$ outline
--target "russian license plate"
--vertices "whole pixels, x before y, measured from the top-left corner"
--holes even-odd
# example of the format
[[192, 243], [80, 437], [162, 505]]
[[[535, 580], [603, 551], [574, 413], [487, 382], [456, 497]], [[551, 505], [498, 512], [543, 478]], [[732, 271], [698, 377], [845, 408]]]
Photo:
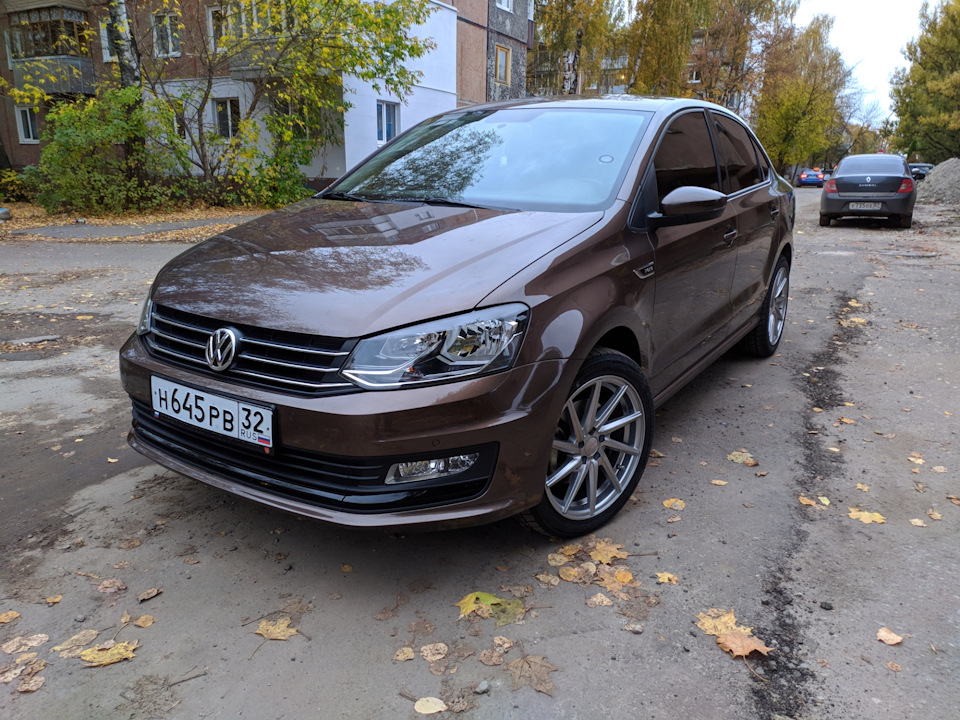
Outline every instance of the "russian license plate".
[[168, 416], [190, 425], [267, 448], [273, 447], [272, 436], [273, 412], [268, 408], [231, 399], [177, 384], [158, 377], [151, 376], [152, 406], [155, 416]]
[[880, 210], [883, 205], [879, 202], [852, 202], [848, 204], [850, 210]]

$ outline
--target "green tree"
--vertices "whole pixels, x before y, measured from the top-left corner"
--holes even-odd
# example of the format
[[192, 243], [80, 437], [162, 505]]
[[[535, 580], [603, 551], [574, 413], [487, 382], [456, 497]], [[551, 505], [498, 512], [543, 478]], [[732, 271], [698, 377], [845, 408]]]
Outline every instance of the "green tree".
[[897, 70], [893, 76], [891, 95], [894, 111], [898, 117], [893, 143], [897, 148], [928, 162], [936, 163], [949, 158], [960, 156], [960, 0], [946, 0], [933, 9], [925, 2], [920, 12], [920, 33], [916, 41], [909, 42], [903, 54], [910, 63], [909, 68]]

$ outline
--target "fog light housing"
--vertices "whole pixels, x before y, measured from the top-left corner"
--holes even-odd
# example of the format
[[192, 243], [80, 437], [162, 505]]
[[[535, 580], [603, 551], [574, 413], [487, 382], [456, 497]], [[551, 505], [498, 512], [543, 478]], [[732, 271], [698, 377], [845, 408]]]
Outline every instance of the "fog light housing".
[[473, 466], [479, 457], [479, 453], [458, 454], [450, 457], [408, 461], [394, 464], [388, 469], [385, 484], [396, 484], [422, 481], [450, 476], [467, 470]]

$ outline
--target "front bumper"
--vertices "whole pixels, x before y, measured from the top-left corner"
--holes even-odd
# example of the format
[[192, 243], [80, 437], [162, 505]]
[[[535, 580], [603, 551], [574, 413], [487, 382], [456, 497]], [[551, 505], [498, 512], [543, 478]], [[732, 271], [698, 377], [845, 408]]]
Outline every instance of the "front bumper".
[[[341, 395], [307, 398], [234, 385], [165, 363], [149, 355], [135, 334], [120, 351], [121, 380], [133, 403], [133, 424], [128, 440], [135, 449], [160, 464], [224, 490], [276, 508], [346, 526], [369, 527], [464, 526], [497, 520], [517, 513], [541, 501], [551, 441], [566, 393], [557, 390], [571, 385], [569, 362], [555, 359], [515, 368], [505, 373], [450, 384], [377, 392], [352, 392]], [[274, 452], [184, 425], [166, 417], [156, 418], [151, 408], [150, 381], [152, 374], [214, 393], [243, 398], [275, 408]], [[471, 469], [445, 478], [398, 484], [384, 483], [388, 468], [396, 462], [442, 457], [469, 452], [479, 454]]]

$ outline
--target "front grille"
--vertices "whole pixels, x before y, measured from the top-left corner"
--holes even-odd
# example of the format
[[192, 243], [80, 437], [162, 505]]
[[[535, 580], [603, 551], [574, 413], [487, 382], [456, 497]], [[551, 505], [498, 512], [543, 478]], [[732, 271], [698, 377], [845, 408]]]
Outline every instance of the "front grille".
[[231, 366], [225, 371], [215, 373], [206, 363], [205, 350], [208, 339], [217, 329], [228, 326], [222, 321], [154, 304], [151, 313], [150, 330], [144, 337], [148, 350], [153, 354], [202, 374], [254, 386], [290, 393], [316, 395], [343, 392], [357, 387], [342, 380], [338, 373], [354, 345], [355, 341], [234, 324], [228, 325], [239, 334], [237, 354]]
[[406, 485], [388, 485], [383, 482], [391, 465], [409, 457], [375, 458], [356, 458], [326, 455], [282, 446], [275, 447], [273, 455], [266, 455], [261, 448], [192, 427], [169, 418], [158, 419], [147, 404], [133, 401], [133, 431], [138, 442], [156, 449], [186, 464], [243, 485], [284, 498], [324, 508], [364, 514], [416, 509], [449, 504], [479, 497], [487, 487], [496, 462], [499, 446], [492, 444], [452, 451], [448, 454], [477, 452], [481, 456], [470, 469], [452, 477]]

